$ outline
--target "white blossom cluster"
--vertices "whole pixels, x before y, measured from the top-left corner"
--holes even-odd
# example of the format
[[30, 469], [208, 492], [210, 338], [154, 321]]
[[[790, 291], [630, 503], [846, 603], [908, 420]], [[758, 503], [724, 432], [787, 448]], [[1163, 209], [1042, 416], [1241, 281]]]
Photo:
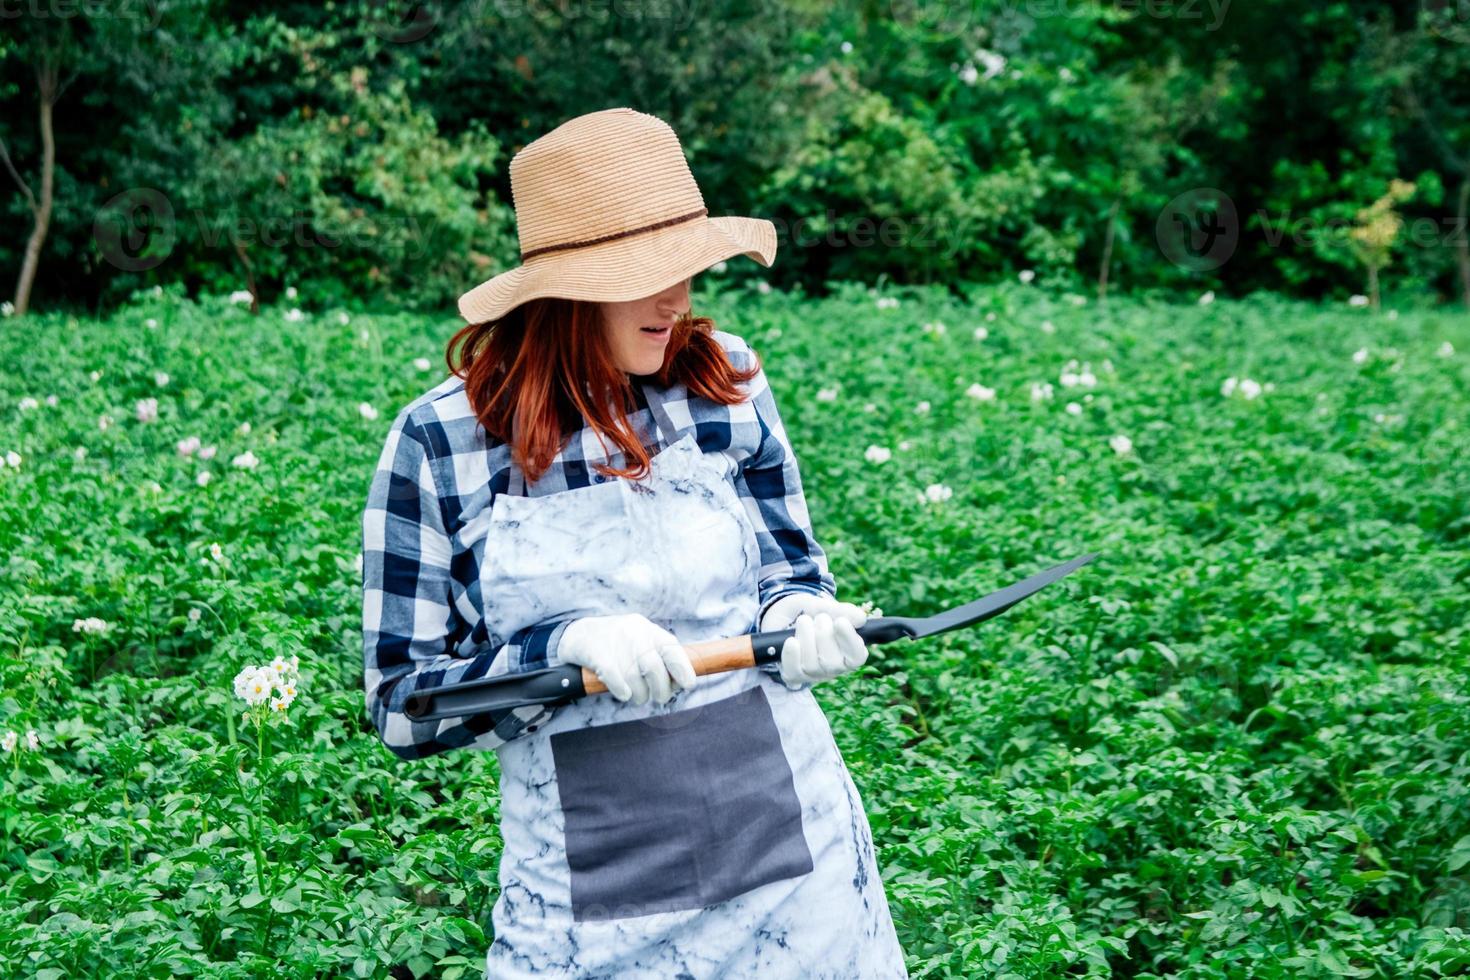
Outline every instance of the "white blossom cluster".
[[234, 693], [252, 707], [268, 704], [272, 711], [285, 712], [297, 696], [299, 681], [299, 658], [293, 655], [289, 658], [276, 657], [268, 665], [244, 667], [234, 678]]

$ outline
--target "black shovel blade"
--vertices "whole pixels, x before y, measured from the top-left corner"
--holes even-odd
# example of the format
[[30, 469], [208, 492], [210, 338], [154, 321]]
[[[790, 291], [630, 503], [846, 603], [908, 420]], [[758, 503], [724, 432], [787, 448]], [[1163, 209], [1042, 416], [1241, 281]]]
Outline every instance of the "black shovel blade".
[[856, 631], [867, 643], [883, 643], [904, 638], [917, 639], [973, 625], [998, 615], [1097, 557], [1099, 553], [1090, 553], [1057, 565], [979, 599], [928, 617], [882, 617], [870, 620]]

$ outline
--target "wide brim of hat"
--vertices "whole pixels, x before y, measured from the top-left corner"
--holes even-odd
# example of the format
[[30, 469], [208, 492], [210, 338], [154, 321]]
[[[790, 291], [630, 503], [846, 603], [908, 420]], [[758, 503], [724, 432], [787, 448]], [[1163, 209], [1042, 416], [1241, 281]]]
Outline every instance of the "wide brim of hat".
[[610, 302], [633, 300], [650, 296], [728, 258], [745, 254], [767, 268], [772, 265], [777, 249], [776, 229], [768, 219], [721, 215], [599, 244], [545, 254], [496, 276], [463, 294], [457, 303], [462, 317], [470, 324], [496, 320], [527, 300], [548, 297]]

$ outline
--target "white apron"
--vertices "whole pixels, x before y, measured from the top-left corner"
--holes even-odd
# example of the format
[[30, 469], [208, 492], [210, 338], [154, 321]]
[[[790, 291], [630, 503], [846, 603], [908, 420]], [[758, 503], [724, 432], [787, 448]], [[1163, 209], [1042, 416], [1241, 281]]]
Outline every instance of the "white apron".
[[[794, 692], [763, 669], [742, 669], [700, 676], [693, 690], [678, 691], [666, 705], [624, 703], [604, 691], [558, 707], [549, 720], [499, 748], [502, 852], [487, 978], [605, 977], [623, 980], [683, 978], [907, 978], [907, 973], [876, 864], [869, 823], [825, 717], [808, 687]], [[639, 612], [686, 643], [752, 632], [757, 614], [759, 553], [753, 526], [730, 480], [735, 462], [725, 452], [703, 453], [691, 432], [656, 454], [645, 481], [617, 478], [538, 496], [521, 496], [524, 480], [513, 466], [511, 491], [495, 498], [481, 567], [487, 623], [499, 637], [551, 619]], [[672, 422], [660, 416], [661, 444], [674, 436]]]

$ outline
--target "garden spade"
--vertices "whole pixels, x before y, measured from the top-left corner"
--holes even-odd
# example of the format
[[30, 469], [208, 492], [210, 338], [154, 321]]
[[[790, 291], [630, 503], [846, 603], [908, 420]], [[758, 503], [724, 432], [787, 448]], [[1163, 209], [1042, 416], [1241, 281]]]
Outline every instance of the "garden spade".
[[[527, 672], [466, 680], [409, 696], [403, 712], [417, 723], [535, 704], [558, 705], [608, 690], [594, 672], [579, 665], [569, 664]], [[1094, 552], [1065, 562], [976, 600], [927, 617], [871, 617], [856, 632], [869, 646], [900, 640], [913, 640], [972, 626], [996, 616], [1097, 557]], [[794, 629], [746, 634], [684, 645], [696, 673], [700, 675], [758, 666], [778, 660], [785, 640], [795, 635]]]

